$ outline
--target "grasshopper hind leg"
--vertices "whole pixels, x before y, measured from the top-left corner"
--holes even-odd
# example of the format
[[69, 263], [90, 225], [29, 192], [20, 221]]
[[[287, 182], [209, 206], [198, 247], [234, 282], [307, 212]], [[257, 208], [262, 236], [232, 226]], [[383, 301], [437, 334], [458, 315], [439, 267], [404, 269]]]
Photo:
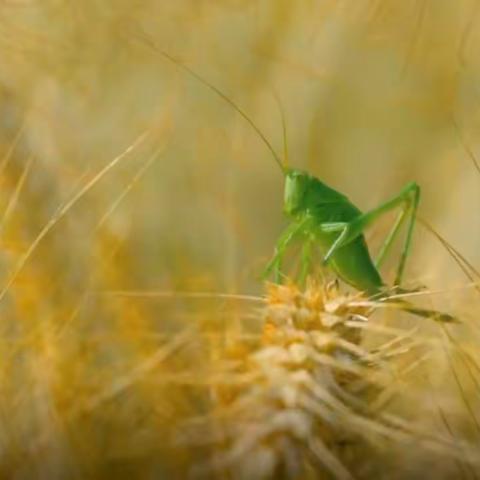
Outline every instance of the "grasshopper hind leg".
[[[400, 212], [382, 247], [378, 256], [375, 262], [376, 267], [379, 269], [387, 254], [390, 250], [401, 229], [409, 216], [406, 238], [402, 250], [394, 282], [394, 289], [401, 293], [406, 293], [421, 290], [422, 287], [410, 290], [406, 290], [400, 287], [403, 277], [407, 258], [410, 252], [417, 212], [420, 199], [420, 187], [414, 182], [408, 184], [400, 193], [400, 194], [389, 202], [393, 204], [390, 208], [394, 208], [399, 204], [403, 204]], [[381, 205], [379, 214], [384, 213]]]
[[393, 227], [387, 237], [382, 247], [375, 266], [378, 268], [382, 263], [398, 235], [404, 222], [409, 218], [406, 236], [396, 273], [394, 285], [396, 286], [400, 285], [403, 278], [406, 262], [411, 249], [411, 245], [418, 206], [420, 198], [420, 188], [414, 181], [405, 186], [399, 194], [375, 208], [367, 212], [360, 215], [350, 222], [341, 224], [331, 224], [323, 226], [324, 230], [333, 232], [334, 231], [340, 232], [338, 237], [330, 249], [325, 257], [325, 262], [342, 247], [349, 244], [361, 235], [372, 224], [382, 215], [396, 208], [401, 207], [401, 210]]

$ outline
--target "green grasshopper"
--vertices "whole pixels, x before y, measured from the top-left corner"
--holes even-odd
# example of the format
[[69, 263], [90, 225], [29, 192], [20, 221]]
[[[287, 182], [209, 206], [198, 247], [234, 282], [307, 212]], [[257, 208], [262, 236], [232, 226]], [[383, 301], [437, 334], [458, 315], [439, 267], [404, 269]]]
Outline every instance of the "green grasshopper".
[[[397, 195], [366, 213], [362, 213], [346, 196], [330, 187], [305, 171], [287, 167], [282, 161], [266, 137], [245, 112], [231, 99], [219, 89], [181, 62], [159, 48], [143, 35], [141, 40], [178, 67], [184, 70], [225, 101], [250, 125], [272, 154], [273, 158], [281, 170], [285, 178], [284, 195], [284, 212], [292, 221], [280, 237], [276, 245], [274, 256], [264, 272], [266, 278], [273, 272], [275, 281], [280, 282], [282, 261], [289, 246], [295, 241], [303, 241], [300, 281], [304, 281], [312, 266], [312, 253], [314, 245], [318, 246], [323, 254], [323, 264], [328, 266], [344, 281], [356, 289], [378, 300], [388, 300], [388, 289], [379, 272], [379, 268], [406, 220], [408, 220], [407, 232], [396, 274], [393, 291], [401, 291], [400, 286], [411, 245], [417, 210], [420, 198], [420, 187], [414, 182], [408, 183]], [[363, 232], [382, 215], [399, 207], [400, 212], [375, 261], [371, 258]], [[438, 321], [449, 322], [456, 320], [453, 316], [417, 307], [405, 301], [394, 300], [399, 307], [411, 313], [424, 317], [431, 317]], [[285, 123], [282, 113], [286, 157]]]
[[[400, 287], [407, 257], [410, 250], [416, 214], [420, 197], [420, 187], [413, 182], [406, 185], [399, 194], [370, 211], [363, 213], [345, 196], [306, 172], [284, 167], [285, 177], [284, 200], [284, 212], [292, 221], [283, 233], [277, 243], [274, 257], [265, 271], [266, 275], [274, 271], [276, 281], [280, 281], [280, 270], [283, 257], [289, 245], [296, 240], [303, 239], [301, 279], [302, 283], [311, 267], [312, 248], [315, 244], [319, 246], [323, 256], [323, 265], [329, 265], [338, 276], [356, 289], [371, 295], [376, 295], [385, 290], [386, 286], [382, 279], [378, 269], [397, 236], [404, 221], [409, 218], [408, 231], [397, 270], [394, 286]], [[402, 207], [398, 217], [384, 243], [376, 262], [372, 260], [363, 234], [364, 230], [374, 222], [383, 214], [398, 207]]]

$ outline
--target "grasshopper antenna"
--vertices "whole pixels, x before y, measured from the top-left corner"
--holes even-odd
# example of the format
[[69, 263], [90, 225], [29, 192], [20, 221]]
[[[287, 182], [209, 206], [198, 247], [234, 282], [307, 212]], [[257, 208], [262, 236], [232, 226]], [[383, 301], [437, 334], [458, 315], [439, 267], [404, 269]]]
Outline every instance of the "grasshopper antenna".
[[283, 106], [279, 95], [277, 91], [273, 89], [273, 95], [277, 104], [280, 113], [282, 126], [283, 142], [283, 153], [284, 159], [283, 168], [284, 172], [288, 167], [288, 148], [287, 129], [286, 118]]
[[185, 64], [168, 53], [162, 50], [142, 31], [138, 32], [133, 35], [140, 41], [147, 45], [166, 59], [189, 74], [211, 90], [230, 105], [251, 127], [255, 131], [272, 154], [275, 161], [285, 176], [286, 173], [286, 167], [271, 144], [259, 128], [247, 114], [230, 98], [218, 88], [193, 70]]

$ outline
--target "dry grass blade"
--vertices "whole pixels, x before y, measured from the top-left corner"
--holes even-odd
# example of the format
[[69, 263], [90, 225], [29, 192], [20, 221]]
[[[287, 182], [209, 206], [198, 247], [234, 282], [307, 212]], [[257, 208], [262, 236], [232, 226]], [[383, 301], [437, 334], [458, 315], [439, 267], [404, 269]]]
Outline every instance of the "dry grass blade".
[[146, 140], [149, 131], [142, 134], [123, 152], [112, 160], [103, 168], [76, 193], [70, 200], [66, 202], [46, 224], [17, 263], [4, 285], [0, 291], [0, 302], [4, 298], [8, 291], [20, 272], [23, 268], [40, 243], [52, 229], [78, 202], [90, 190], [110, 171], [123, 159], [136, 148]]

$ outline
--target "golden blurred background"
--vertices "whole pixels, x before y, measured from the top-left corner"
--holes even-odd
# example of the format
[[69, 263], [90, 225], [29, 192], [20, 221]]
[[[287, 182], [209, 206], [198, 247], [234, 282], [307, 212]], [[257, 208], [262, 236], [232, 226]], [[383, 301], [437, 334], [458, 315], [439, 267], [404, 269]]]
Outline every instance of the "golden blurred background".
[[[104, 475], [133, 478], [130, 470], [115, 470], [124, 457], [145, 458], [159, 446], [170, 419], [192, 409], [192, 400], [158, 380], [160, 359], [145, 372], [136, 370], [160, 351], [166, 354], [195, 316], [219, 316], [216, 304], [192, 311], [191, 301], [114, 298], [99, 291], [216, 292], [259, 295], [263, 290], [260, 274], [286, 221], [282, 215], [283, 180], [270, 152], [247, 122], [224, 100], [158, 52], [164, 50], [220, 89], [247, 113], [282, 157], [284, 140], [278, 98], [285, 115], [289, 164], [311, 172], [367, 210], [399, 192], [403, 185], [415, 179], [422, 188], [420, 214], [475, 265], [480, 263], [480, 226], [477, 209], [480, 198], [480, 119], [479, 2], [475, 0], [323, 0], [237, 0], [121, 1], [9, 0], [0, 3], [0, 128], [2, 155], [0, 183], [1, 281], [0, 287], [2, 396], [0, 403], [3, 478], [68, 478], [100, 478]], [[457, 287], [469, 282], [441, 244], [419, 225], [408, 265], [407, 281], [441, 289]], [[123, 405], [108, 401], [128, 378], [138, 387]], [[368, 234], [375, 249], [388, 223], [382, 223]], [[174, 362], [201, 361], [205, 352], [194, 350]], [[169, 478], [165, 471], [143, 477], [136, 469], [135, 478]], [[391, 281], [396, 256], [383, 271]], [[107, 404], [99, 415], [95, 405], [105, 397]], [[108, 424], [108, 408], [115, 409], [115, 422]], [[192, 453], [176, 452], [182, 465]], [[129, 439], [123, 432], [136, 431]]]
[[[46, 169], [57, 179], [55, 190], [66, 190], [87, 171], [93, 172], [122, 151], [144, 130], [160, 125], [148, 148], [163, 144], [162, 153], [108, 223], [126, 239], [138, 287], [184, 282], [186, 267], [190, 278], [200, 277], [225, 289], [242, 290], [256, 288], [258, 275], [281, 228], [282, 179], [267, 149], [245, 121], [224, 101], [155, 52], [144, 38], [182, 61], [233, 99], [258, 125], [280, 154], [282, 150], [281, 120], [273, 94], [277, 92], [285, 112], [290, 164], [307, 169], [347, 195], [364, 210], [397, 193], [407, 181], [416, 180], [423, 189], [421, 213], [470, 259], [478, 260], [478, 226], [471, 208], [478, 203], [480, 176], [467, 152], [477, 149], [476, 34], [475, 30], [476, 2], [378, 1], [333, 2], [245, 2], [235, 1], [102, 3], [86, 1], [80, 6], [64, 2], [6, 2], [2, 7], [1, 37], [4, 134], [7, 144], [26, 122], [20, 146], [36, 157], [31, 175], [40, 183]], [[446, 256], [429, 237], [416, 241], [412, 275], [423, 277], [431, 269], [456, 270]], [[96, 203], [100, 211], [112, 200], [122, 175], [127, 183], [142, 160], [141, 154], [107, 176], [99, 188], [104, 198]], [[96, 222], [92, 212], [82, 221], [74, 211], [67, 220], [78, 227], [85, 221]]]

